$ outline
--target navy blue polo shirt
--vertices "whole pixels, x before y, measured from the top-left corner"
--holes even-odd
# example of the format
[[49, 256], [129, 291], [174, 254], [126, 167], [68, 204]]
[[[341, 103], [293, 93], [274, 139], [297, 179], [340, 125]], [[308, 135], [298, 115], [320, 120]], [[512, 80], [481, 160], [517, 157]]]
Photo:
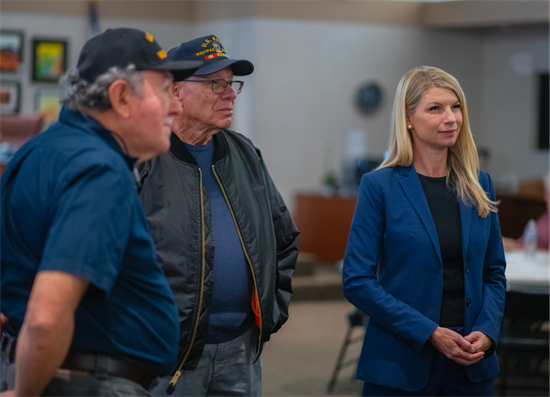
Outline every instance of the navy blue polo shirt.
[[165, 375], [171, 370], [176, 359], [179, 329], [178, 314], [173, 296], [161, 268], [157, 265], [154, 247], [138, 196], [132, 171], [135, 159], [125, 155], [110, 132], [93, 119], [86, 118], [80, 113], [63, 108], [58, 122], [23, 146], [9, 163], [1, 179], [1, 312], [9, 317], [8, 332], [17, 336], [22, 324], [33, 281], [37, 273], [44, 270], [62, 271], [88, 280], [90, 285], [75, 314], [75, 330], [71, 349], [129, 356], [159, 375]]

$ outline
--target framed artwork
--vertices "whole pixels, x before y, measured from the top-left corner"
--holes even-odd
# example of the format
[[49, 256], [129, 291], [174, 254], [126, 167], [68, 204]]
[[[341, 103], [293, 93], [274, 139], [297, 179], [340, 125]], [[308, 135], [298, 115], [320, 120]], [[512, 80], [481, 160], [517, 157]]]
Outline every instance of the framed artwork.
[[0, 81], [0, 114], [11, 114], [18, 113], [20, 109], [21, 96], [21, 87], [19, 82], [15, 81]]
[[19, 31], [4, 30], [0, 30], [0, 72], [7, 73], [16, 73], [22, 61], [23, 47], [24, 40], [23, 39], [23, 32]]
[[44, 126], [46, 126], [56, 121], [57, 121], [59, 113], [61, 109], [59, 91], [58, 89], [38, 89], [35, 95], [34, 110], [43, 117]]
[[32, 42], [32, 52], [33, 56], [32, 69], [32, 79], [34, 82], [57, 83], [59, 79], [66, 71], [67, 59], [67, 42], [60, 40], [34, 39]]

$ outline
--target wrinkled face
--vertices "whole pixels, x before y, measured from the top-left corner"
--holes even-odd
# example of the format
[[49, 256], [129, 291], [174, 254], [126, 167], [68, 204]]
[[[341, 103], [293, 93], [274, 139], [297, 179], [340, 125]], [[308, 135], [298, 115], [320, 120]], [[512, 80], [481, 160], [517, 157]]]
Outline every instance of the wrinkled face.
[[170, 142], [172, 118], [178, 111], [177, 103], [171, 91], [172, 75], [168, 72], [145, 71], [143, 85], [141, 92], [129, 97], [133, 130], [125, 137], [125, 141], [131, 154], [138, 157], [140, 162], [167, 151], [170, 147]]
[[[234, 104], [237, 96], [236, 92], [228, 85], [224, 93], [218, 95], [212, 91], [212, 84], [206, 80], [204, 83], [188, 82], [184, 82], [179, 83], [182, 85], [180, 102], [181, 106], [182, 116], [186, 119], [187, 123], [197, 130], [204, 130], [215, 129], [220, 130], [231, 126]], [[215, 73], [207, 75], [193, 76], [188, 80], [205, 80], [222, 79], [228, 81], [233, 81], [233, 73], [231, 68], [228, 67]]]
[[411, 113], [407, 112], [407, 124], [411, 126], [411, 130], [413, 138], [413, 146], [415, 149], [445, 149], [454, 145], [457, 139], [462, 123], [461, 105], [456, 95], [452, 90], [433, 87], [426, 92], [419, 102], [415, 110]]

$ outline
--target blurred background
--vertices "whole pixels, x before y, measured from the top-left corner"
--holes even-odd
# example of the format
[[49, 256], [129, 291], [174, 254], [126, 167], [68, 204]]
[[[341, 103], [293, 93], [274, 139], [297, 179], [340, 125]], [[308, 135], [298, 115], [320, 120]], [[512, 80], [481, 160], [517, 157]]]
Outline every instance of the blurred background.
[[[535, 219], [546, 210], [543, 179], [549, 170], [548, 88], [549, 58], [549, 4], [548, 0], [379, 1], [361, 0], [283, 1], [258, 0], [240, 1], [31, 0], [1, 0], [0, 5], [0, 167], [20, 144], [55, 120], [59, 109], [56, 82], [67, 68], [76, 65], [80, 49], [88, 38], [111, 27], [132, 27], [150, 32], [166, 51], [186, 40], [209, 34], [217, 35], [231, 58], [247, 58], [256, 66], [253, 74], [244, 78], [244, 89], [236, 102], [233, 129], [250, 137], [261, 150], [271, 174], [302, 232], [301, 255], [294, 283], [295, 295], [289, 322], [267, 346], [264, 356], [264, 395], [324, 395], [350, 322], [348, 314], [354, 309], [342, 299], [340, 276], [334, 264], [342, 259], [354, 205], [358, 178], [381, 162], [387, 149], [392, 101], [399, 79], [408, 69], [423, 65], [436, 66], [456, 76], [466, 94], [471, 126], [482, 161], [481, 166], [492, 175], [501, 204], [499, 215], [504, 237], [520, 238], [528, 219]], [[355, 395], [360, 387], [352, 380], [353, 364], [334, 388], [335, 393]], [[548, 367], [545, 361], [546, 382], [541, 395], [548, 395]]]
[[[245, 79], [245, 88], [237, 100], [233, 128], [251, 138], [261, 150], [271, 173], [289, 207], [294, 210], [296, 193], [316, 190], [333, 174], [339, 187], [346, 185], [345, 162], [354, 156], [379, 162], [387, 148], [390, 114], [393, 97], [400, 77], [413, 66], [428, 65], [439, 67], [455, 76], [466, 93], [476, 145], [486, 151], [488, 158], [486, 165], [497, 186], [507, 190], [517, 190], [521, 181], [539, 177], [548, 171], [548, 135], [541, 148], [539, 134], [541, 76], [548, 76], [549, 64], [548, 1], [482, 1], [366, 1], [356, 0], [308, 1], [109, 1], [1, 0], [0, 28], [22, 34], [20, 47], [21, 61], [17, 66], [2, 67], [2, 80], [20, 84], [19, 113], [30, 114], [52, 106], [48, 99], [55, 95], [55, 76], [36, 76], [36, 45], [51, 39], [65, 44], [66, 67], [75, 66], [81, 48], [92, 32], [114, 27], [134, 27], [151, 32], [165, 50], [201, 35], [214, 34], [219, 36], [230, 57], [242, 57], [254, 62], [255, 72]], [[2, 49], [14, 41], [13, 35], [2, 34]], [[546, 102], [545, 113], [548, 134], [548, 106]], [[50, 51], [61, 51], [50, 45]]]

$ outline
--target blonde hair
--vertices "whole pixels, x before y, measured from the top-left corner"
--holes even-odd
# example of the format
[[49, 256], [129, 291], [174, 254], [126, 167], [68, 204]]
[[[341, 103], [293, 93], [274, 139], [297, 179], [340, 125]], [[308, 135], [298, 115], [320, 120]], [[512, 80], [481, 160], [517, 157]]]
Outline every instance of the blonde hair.
[[438, 68], [426, 66], [422, 66], [410, 70], [403, 76], [398, 85], [393, 106], [388, 156], [378, 168], [398, 166], [409, 167], [413, 161], [413, 151], [412, 138], [407, 128], [406, 117], [407, 111], [413, 113], [422, 97], [429, 89], [434, 87], [452, 90], [456, 95], [461, 105], [462, 125], [457, 139], [454, 145], [448, 148], [448, 162], [450, 171], [447, 181], [461, 198], [465, 204], [471, 204], [477, 208], [479, 216], [485, 217], [491, 212], [496, 212], [497, 202], [490, 200], [479, 183], [479, 158], [469, 125], [466, 98], [456, 78]]

